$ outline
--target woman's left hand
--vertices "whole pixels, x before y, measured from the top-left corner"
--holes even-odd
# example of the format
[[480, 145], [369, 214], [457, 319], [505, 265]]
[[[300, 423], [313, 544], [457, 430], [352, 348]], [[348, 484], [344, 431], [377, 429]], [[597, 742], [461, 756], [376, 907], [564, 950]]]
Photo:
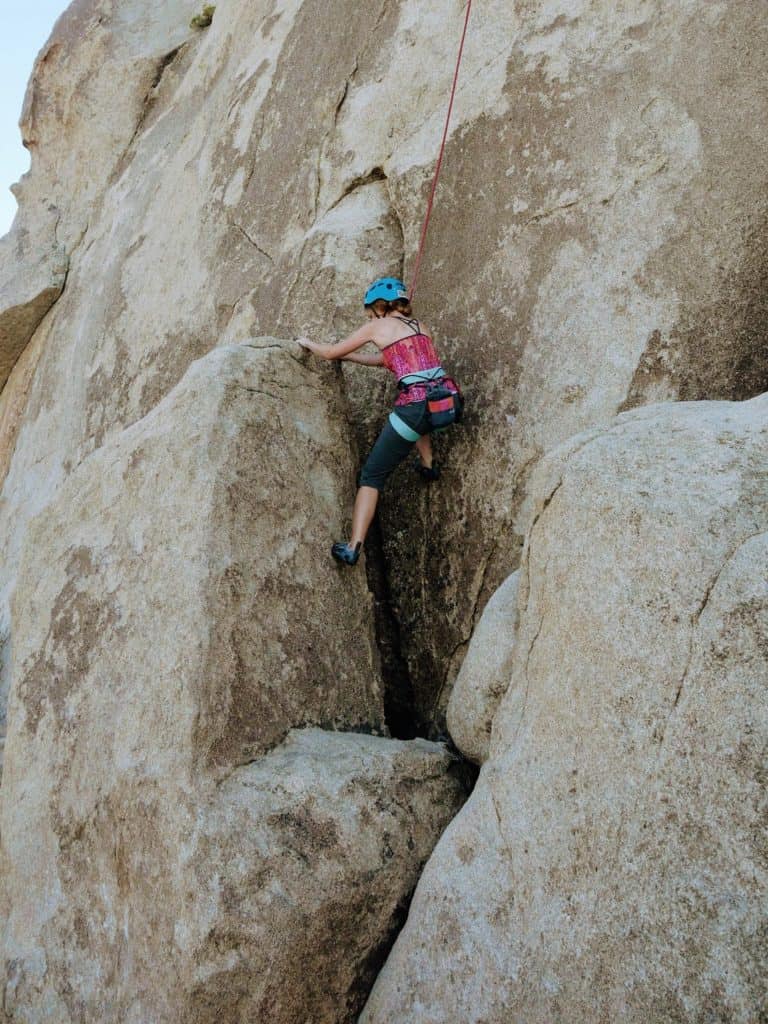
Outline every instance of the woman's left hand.
[[298, 344], [320, 358], [326, 360], [344, 359], [351, 353], [355, 352], [368, 342], [374, 340], [371, 335], [371, 324], [368, 322], [347, 338], [334, 344], [323, 344], [311, 341], [309, 338], [303, 337], [297, 339]]

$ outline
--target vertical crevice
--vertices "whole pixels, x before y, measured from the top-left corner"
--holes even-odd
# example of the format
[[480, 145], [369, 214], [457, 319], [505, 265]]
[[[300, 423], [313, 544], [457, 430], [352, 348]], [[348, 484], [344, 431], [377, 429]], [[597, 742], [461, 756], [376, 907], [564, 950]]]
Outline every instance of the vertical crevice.
[[379, 520], [377, 516], [370, 528], [366, 543], [366, 567], [368, 586], [374, 602], [375, 634], [381, 660], [382, 676], [384, 683], [384, 705], [386, 722], [392, 736], [397, 739], [410, 740], [421, 734], [416, 716], [413, 682], [403, 653], [399, 623], [394, 611], [383, 548], [383, 539]]
[[[417, 719], [413, 681], [403, 651], [403, 642], [398, 616], [396, 612], [384, 549], [380, 509], [370, 526], [365, 543], [365, 567], [368, 589], [373, 601], [374, 635], [379, 656], [384, 690], [383, 699], [386, 725], [393, 739], [408, 740], [427, 735]], [[355, 383], [347, 379], [338, 365], [337, 373], [348, 429], [353, 461], [359, 470], [373, 441], [361, 418], [354, 415], [355, 404]]]

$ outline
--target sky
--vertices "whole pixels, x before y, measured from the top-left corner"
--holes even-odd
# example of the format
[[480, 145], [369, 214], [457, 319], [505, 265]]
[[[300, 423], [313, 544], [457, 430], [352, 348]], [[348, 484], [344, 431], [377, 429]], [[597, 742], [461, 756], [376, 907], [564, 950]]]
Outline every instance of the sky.
[[22, 145], [18, 124], [26, 87], [36, 55], [46, 41], [57, 18], [68, 5], [69, 0], [26, 0], [10, 7], [11, 13], [3, 17], [3, 29], [0, 33], [0, 238], [9, 230], [18, 205], [8, 188], [29, 168], [29, 155]]

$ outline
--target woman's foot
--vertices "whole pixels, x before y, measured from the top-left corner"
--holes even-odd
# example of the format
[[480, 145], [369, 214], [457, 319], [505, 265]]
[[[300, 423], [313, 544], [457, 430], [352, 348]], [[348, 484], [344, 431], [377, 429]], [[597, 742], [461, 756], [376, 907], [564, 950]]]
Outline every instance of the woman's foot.
[[352, 567], [358, 562], [362, 545], [358, 543], [354, 548], [345, 542], [337, 542], [332, 545], [331, 553], [334, 559], [345, 565]]
[[430, 482], [437, 481], [440, 477], [440, 469], [434, 465], [428, 466], [420, 462], [414, 467], [418, 473], [425, 481]]

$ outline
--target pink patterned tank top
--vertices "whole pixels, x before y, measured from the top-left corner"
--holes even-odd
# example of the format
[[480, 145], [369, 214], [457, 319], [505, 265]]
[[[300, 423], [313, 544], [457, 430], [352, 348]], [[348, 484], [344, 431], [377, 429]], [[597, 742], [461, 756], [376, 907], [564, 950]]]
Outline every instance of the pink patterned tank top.
[[[415, 333], [388, 346], [381, 350], [384, 364], [395, 376], [397, 381], [407, 384], [409, 375], [426, 374], [425, 371], [440, 371], [440, 362], [431, 338], [421, 333]], [[424, 400], [426, 396], [426, 386], [418, 383], [414, 383], [402, 390], [395, 403], [396, 407]], [[440, 376], [444, 375], [441, 371]]]

